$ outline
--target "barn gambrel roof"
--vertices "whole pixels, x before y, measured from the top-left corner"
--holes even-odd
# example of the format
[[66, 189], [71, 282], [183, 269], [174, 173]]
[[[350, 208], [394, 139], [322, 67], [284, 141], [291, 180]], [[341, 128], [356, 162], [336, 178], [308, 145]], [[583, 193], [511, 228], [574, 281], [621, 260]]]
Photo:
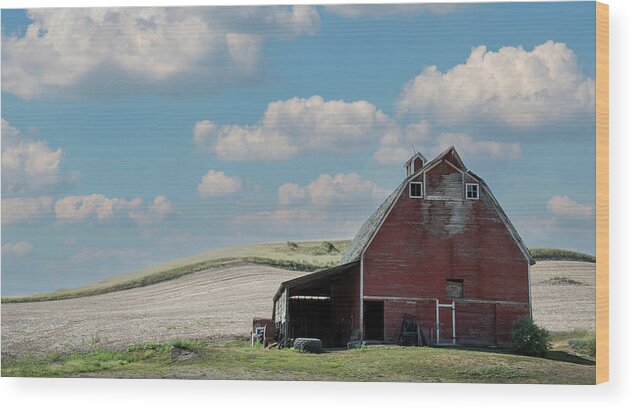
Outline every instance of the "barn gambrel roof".
[[484, 190], [492, 200], [494, 207], [507, 229], [509, 233], [520, 249], [522, 253], [532, 266], [535, 262], [529, 250], [525, 244], [489, 188], [487, 184], [478, 176], [467, 169], [454, 147], [450, 146], [435, 158], [427, 163], [422, 168], [412, 175], [406, 178], [399, 186], [379, 207], [365, 222], [342, 256], [341, 264], [349, 263], [360, 259], [364, 251], [370, 244], [375, 234], [379, 229], [404, 189], [410, 181], [417, 177], [422, 173], [432, 168], [451, 155], [452, 162], [463, 170], [462, 171], [478, 181]]

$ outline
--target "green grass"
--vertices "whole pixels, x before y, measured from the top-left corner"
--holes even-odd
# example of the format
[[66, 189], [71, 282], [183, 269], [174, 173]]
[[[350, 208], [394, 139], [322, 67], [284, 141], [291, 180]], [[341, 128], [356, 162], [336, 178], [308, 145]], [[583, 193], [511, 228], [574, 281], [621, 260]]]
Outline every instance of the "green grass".
[[594, 256], [579, 252], [568, 250], [559, 249], [551, 248], [531, 248], [530, 251], [534, 259], [538, 261], [543, 260], [578, 261], [589, 262], [596, 263], [596, 258]]
[[32, 356], [28, 356], [15, 361], [10, 360], [2, 362], [2, 376], [29, 377], [53, 377], [79, 375], [83, 373], [99, 371], [124, 366], [148, 357], [145, 351], [133, 353], [134, 352], [117, 352], [98, 349], [89, 353], [77, 353], [66, 355], [52, 354], [42, 358]]
[[[350, 243], [349, 239], [336, 241], [318, 241], [290, 242], [260, 244], [214, 250], [189, 257], [175, 260], [133, 272], [113, 277], [97, 283], [70, 289], [60, 289], [56, 291], [26, 296], [16, 296], [2, 297], [2, 303], [12, 303], [57, 300], [89, 296], [129, 289], [178, 278], [185, 275], [216, 267], [237, 263], [251, 263], [271, 266], [289, 270], [309, 272], [337, 265], [343, 252]], [[530, 250], [536, 260], [569, 260], [595, 262], [594, 256], [567, 250], [544, 248], [535, 248]]]
[[[237, 342], [225, 345], [218, 345], [199, 340], [182, 340], [167, 344], [149, 343], [132, 346], [121, 352], [101, 350], [80, 354], [52, 355], [40, 359], [28, 357], [17, 360], [7, 360], [2, 362], [2, 376], [41, 377], [73, 377], [77, 376], [131, 378], [165, 378], [291, 380], [372, 381], [431, 382], [531, 383], [594, 384], [594, 363], [563, 352], [544, 358], [534, 358], [498, 352], [463, 349], [395, 346], [335, 351], [318, 355], [302, 353], [287, 349], [269, 351], [259, 347], [253, 348], [247, 342]], [[192, 359], [172, 361], [170, 355], [171, 346], [193, 351], [197, 354]]]
[[560, 332], [551, 334], [554, 348], [565, 351], [571, 352], [584, 358], [594, 359], [596, 355], [596, 334], [594, 330], [576, 329], [569, 332]]
[[[61, 289], [53, 292], [24, 296], [2, 297], [2, 303], [32, 302], [37, 301], [57, 300], [89, 296], [129, 289], [148, 285], [177, 278], [189, 274], [234, 263], [251, 263], [271, 266], [283, 269], [309, 272], [337, 265], [341, 257], [341, 253], [349, 244], [348, 240], [328, 242], [318, 241], [296, 242], [293, 247], [286, 243], [279, 243], [261, 244], [214, 250], [186, 258], [175, 260], [148, 268], [122, 275], [119, 275], [97, 283], [70, 289]], [[331, 243], [333, 247], [325, 245]]]

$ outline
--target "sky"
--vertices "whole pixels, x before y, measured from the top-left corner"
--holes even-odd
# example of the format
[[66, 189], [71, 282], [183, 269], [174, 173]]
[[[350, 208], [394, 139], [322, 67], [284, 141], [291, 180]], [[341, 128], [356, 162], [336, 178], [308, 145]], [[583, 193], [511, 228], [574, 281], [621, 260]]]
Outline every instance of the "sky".
[[351, 238], [366, 219], [405, 176], [402, 163], [412, 155], [412, 147], [430, 159], [453, 144], [468, 168], [485, 180], [529, 247], [557, 247], [595, 254], [595, 95], [594, 2], [512, 3], [422, 5], [44, 9], [2, 10], [2, 295], [27, 294], [83, 285], [122, 273], [215, 248], [272, 241]]

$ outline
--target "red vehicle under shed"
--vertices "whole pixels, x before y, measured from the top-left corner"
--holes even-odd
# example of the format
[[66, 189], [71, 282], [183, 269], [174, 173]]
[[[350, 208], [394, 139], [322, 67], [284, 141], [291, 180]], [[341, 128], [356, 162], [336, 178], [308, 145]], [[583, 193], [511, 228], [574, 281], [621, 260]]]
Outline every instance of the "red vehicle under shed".
[[396, 344], [401, 336], [404, 320], [415, 321], [422, 337], [428, 344], [503, 346], [509, 343], [512, 324], [517, 318], [531, 314], [530, 268], [534, 261], [529, 251], [485, 182], [465, 166], [454, 147], [449, 148], [430, 162], [419, 152], [405, 163], [406, 178], [364, 224], [344, 254], [339, 266], [313, 273], [282, 283], [274, 298], [273, 318], [281, 344], [298, 337], [313, 337], [321, 339], [325, 346], [343, 346], [352, 341], [375, 341]]

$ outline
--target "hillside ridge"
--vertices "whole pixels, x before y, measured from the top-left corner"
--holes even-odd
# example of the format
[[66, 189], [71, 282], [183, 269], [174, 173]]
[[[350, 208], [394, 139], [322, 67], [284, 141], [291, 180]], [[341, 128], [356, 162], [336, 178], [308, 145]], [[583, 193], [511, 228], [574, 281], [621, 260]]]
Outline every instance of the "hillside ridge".
[[[185, 258], [177, 259], [143, 269], [112, 277], [99, 282], [79, 287], [23, 296], [12, 296], [2, 297], [2, 303], [15, 303], [60, 300], [97, 295], [145, 286], [178, 278], [185, 275], [201, 272], [210, 269], [242, 263], [258, 264], [293, 271], [309, 272], [335, 266], [351, 240], [334, 240], [332, 241], [291, 241], [249, 245], [237, 247], [216, 249]], [[530, 250], [535, 260], [553, 260], [595, 262], [594, 256], [574, 251], [552, 248], [532, 248]]]

